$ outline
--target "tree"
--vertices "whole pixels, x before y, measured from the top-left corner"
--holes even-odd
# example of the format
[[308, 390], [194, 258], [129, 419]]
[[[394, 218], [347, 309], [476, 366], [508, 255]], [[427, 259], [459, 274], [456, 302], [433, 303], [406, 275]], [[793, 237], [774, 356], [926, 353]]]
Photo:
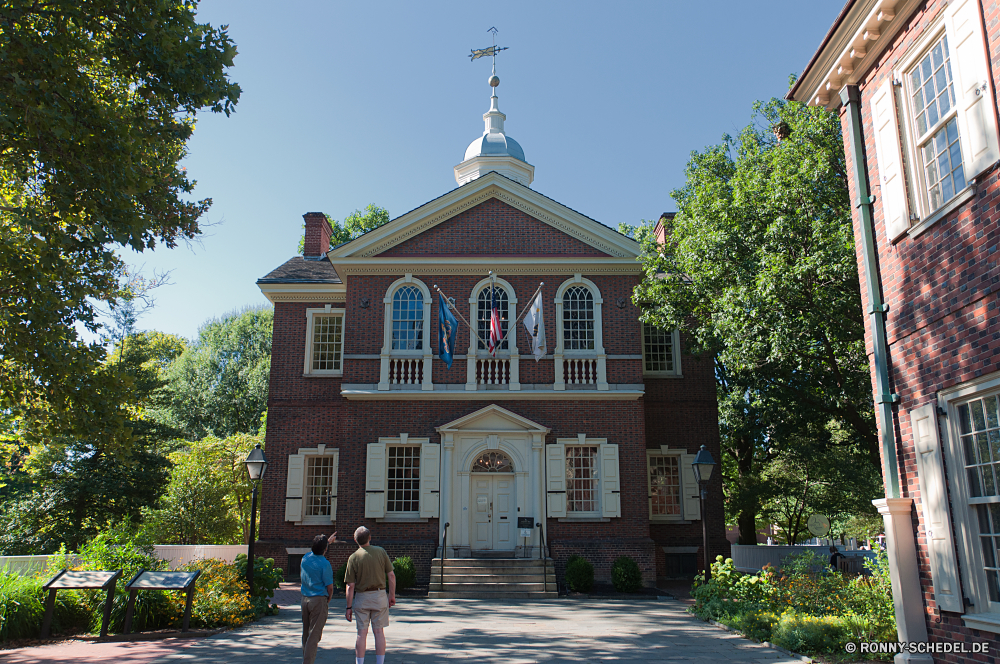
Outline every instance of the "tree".
[[165, 389], [165, 400], [158, 416], [161, 422], [183, 431], [185, 439], [196, 440], [206, 436], [227, 437], [241, 433], [256, 433], [267, 403], [273, 318], [273, 311], [269, 306], [246, 309], [205, 323], [199, 331], [198, 339], [188, 346], [166, 373], [170, 383]]
[[735, 139], [725, 135], [722, 143], [691, 154], [685, 187], [671, 193], [680, 210], [666, 230], [666, 246], [658, 246], [648, 232], [643, 240], [645, 277], [633, 294], [646, 322], [666, 329], [681, 328], [689, 351], [714, 361], [719, 395], [727, 504], [738, 516], [741, 543], [755, 543], [754, 525], [769, 487], [762, 481], [764, 468], [778, 454], [803, 442], [829, 444], [831, 419], [848, 432], [849, 444], [864, 452], [867, 463], [878, 467], [879, 452], [863, 331], [863, 321], [843, 145], [838, 117], [822, 108], [777, 100], [754, 105], [754, 121]]
[[0, 5], [0, 410], [18, 413], [22, 434], [37, 439], [50, 434], [120, 437], [126, 422], [119, 409], [123, 388], [105, 368], [103, 347], [82, 341], [74, 327], [78, 321], [92, 332], [98, 331], [95, 302], [116, 300], [121, 264], [114, 248], [128, 246], [139, 251], [199, 235], [199, 220], [212, 200], [188, 201], [195, 184], [180, 167], [198, 110], [231, 113], [241, 91], [225, 74], [237, 52], [225, 29], [196, 22], [197, 0], [130, 2], [115, 0], [8, 0]]
[[[370, 204], [363, 210], [355, 210], [342, 223], [327, 215], [327, 219], [331, 226], [332, 230], [330, 245], [334, 247], [352, 240], [387, 223], [390, 219], [389, 211], [374, 204]], [[299, 242], [298, 253], [301, 254], [304, 250], [304, 234]]]

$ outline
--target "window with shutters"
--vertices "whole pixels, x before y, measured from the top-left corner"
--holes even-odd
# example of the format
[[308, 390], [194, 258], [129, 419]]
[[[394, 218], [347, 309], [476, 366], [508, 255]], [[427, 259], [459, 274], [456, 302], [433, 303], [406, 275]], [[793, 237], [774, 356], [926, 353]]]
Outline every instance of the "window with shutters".
[[331, 448], [321, 444], [313, 448], [299, 448], [297, 454], [290, 454], [287, 458], [287, 464], [285, 498], [285, 520], [300, 525], [318, 525], [335, 523], [337, 515], [337, 499], [339, 448]]
[[[925, 525], [931, 545], [932, 580], [936, 585], [935, 572], [952, 570], [955, 601], [946, 609], [965, 613], [963, 619], [966, 625], [1000, 634], [1000, 378], [994, 375], [940, 392], [937, 403], [928, 404], [924, 411], [928, 423], [913, 432], [919, 461], [930, 439], [940, 431], [943, 456], [941, 460], [947, 470], [947, 484], [936, 491], [934, 504], [923, 507]], [[938, 533], [934, 525], [947, 526], [949, 494], [954, 528]], [[917, 468], [930, 478], [935, 471], [925, 460]], [[941, 554], [935, 556], [934, 540], [945, 538]], [[943, 482], [945, 468], [938, 470]], [[934, 524], [936, 510], [942, 514]], [[921, 495], [928, 490], [922, 482]], [[939, 418], [939, 409], [948, 418]]]
[[567, 512], [576, 514], [587, 513], [595, 513], [599, 511], [599, 499], [598, 446], [566, 446], [565, 450], [566, 458], [566, 480]]
[[679, 334], [677, 330], [670, 331], [661, 329], [642, 322], [643, 340], [642, 354], [643, 358], [643, 374], [650, 376], [680, 376], [679, 347]]
[[389, 445], [387, 449], [386, 498], [386, 513], [418, 513], [420, 508], [420, 446]]
[[667, 519], [674, 518], [680, 519], [682, 515], [680, 459], [678, 454], [665, 455], [661, 454], [655, 455], [647, 455], [650, 502], [650, 517]]
[[306, 459], [305, 508], [304, 517], [329, 517], [331, 513], [331, 503], [336, 469], [333, 456], [311, 456]]
[[344, 309], [335, 309], [328, 306], [321, 309], [307, 309], [306, 341], [304, 375], [343, 375]]

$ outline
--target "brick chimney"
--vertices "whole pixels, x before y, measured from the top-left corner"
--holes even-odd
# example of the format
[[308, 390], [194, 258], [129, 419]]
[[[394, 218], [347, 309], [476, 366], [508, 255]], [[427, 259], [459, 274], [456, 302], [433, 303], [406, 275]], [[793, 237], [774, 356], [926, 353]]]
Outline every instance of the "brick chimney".
[[308, 212], [302, 216], [305, 221], [304, 258], [318, 258], [329, 252], [332, 229], [324, 213], [320, 212]]
[[654, 233], [657, 243], [661, 246], [665, 245], [666, 241], [666, 235], [668, 228], [675, 217], [676, 213], [672, 212], [665, 212], [660, 217], [654, 228]]

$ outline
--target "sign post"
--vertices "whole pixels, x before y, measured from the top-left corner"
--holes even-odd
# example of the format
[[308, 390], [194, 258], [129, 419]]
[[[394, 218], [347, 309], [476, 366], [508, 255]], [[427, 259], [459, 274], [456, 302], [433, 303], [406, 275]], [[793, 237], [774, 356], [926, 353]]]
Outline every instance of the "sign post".
[[523, 547], [525, 551], [525, 558], [530, 557], [530, 553], [528, 550], [527, 539], [532, 536], [534, 528], [534, 517], [517, 517], [517, 524], [520, 537], [524, 538]]

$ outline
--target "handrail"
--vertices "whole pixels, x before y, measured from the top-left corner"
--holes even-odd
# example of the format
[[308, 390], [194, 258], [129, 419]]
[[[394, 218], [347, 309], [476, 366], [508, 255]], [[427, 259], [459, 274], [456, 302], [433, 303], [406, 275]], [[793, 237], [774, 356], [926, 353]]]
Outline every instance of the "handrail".
[[543, 592], [547, 592], [547, 565], [544, 564], [545, 554], [544, 535], [541, 522], [536, 522], [536, 527], [539, 528], [540, 540], [540, 558], [543, 562]]
[[445, 522], [442, 540], [441, 563], [440, 568], [441, 572], [440, 589], [443, 593], [444, 589], [444, 564], [446, 556], [447, 546], [447, 530], [451, 523]]

